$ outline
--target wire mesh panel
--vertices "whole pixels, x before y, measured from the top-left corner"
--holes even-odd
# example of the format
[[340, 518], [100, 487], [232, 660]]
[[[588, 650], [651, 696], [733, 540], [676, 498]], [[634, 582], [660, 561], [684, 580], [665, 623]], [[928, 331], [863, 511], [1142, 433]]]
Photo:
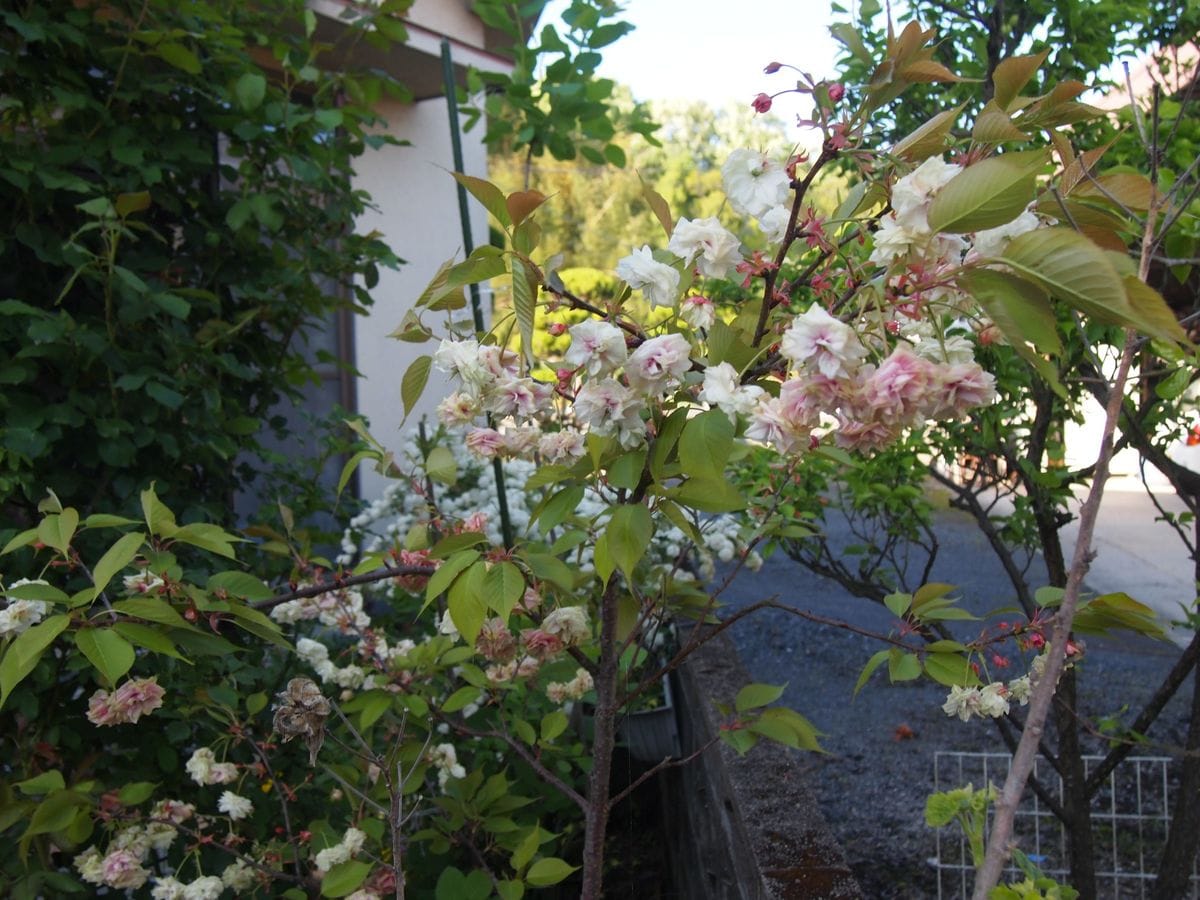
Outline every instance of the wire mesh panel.
[[[1142, 900], [1150, 894], [1156, 865], [1167, 836], [1174, 785], [1169, 781], [1168, 757], [1128, 757], [1115, 768], [1093, 798], [1091, 810], [1098, 896], [1119, 900]], [[1047, 875], [1063, 883], [1069, 883], [1067, 844], [1064, 826], [1032, 789], [1028, 789], [1014, 818], [1015, 844]], [[937, 751], [934, 761], [934, 790], [947, 791], [971, 784], [977, 789], [1004, 783], [1012, 757], [1004, 753]], [[935, 857], [931, 861], [937, 872], [939, 898], [969, 897], [972, 889], [974, 868], [965, 836], [956, 826], [936, 829]], [[1044, 760], [1035, 760], [1034, 776], [1045, 786], [1056, 803], [1062, 800], [1062, 780]], [[1179, 900], [1200, 900], [1200, 878], [1194, 866], [1188, 894]], [[1084, 757], [1085, 769], [1089, 772], [1102, 760], [1099, 756]], [[1010, 866], [1006, 876], [1017, 881], [1023, 878], [1015, 866]]]

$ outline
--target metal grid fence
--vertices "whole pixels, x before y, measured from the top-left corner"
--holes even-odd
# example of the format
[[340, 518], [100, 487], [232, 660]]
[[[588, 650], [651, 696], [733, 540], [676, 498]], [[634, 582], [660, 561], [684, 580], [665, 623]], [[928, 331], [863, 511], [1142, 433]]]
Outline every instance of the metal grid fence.
[[[1168, 777], [1168, 757], [1129, 757], [1117, 767], [1093, 799], [1092, 808], [1098, 896], [1124, 900], [1144, 900], [1153, 883], [1155, 867], [1168, 830], [1173, 789]], [[1030, 790], [1014, 819], [1014, 837], [1019, 848], [1050, 877], [1068, 883], [1066, 835], [1062, 824]], [[971, 784], [980, 789], [990, 782], [1000, 786], [1007, 775], [1011, 757], [1004, 753], [938, 751], [933, 762], [935, 791], [949, 790]], [[931, 861], [937, 872], [938, 900], [970, 896], [974, 871], [966, 841], [959, 828], [947, 827], [936, 831], [936, 855]], [[1034, 775], [1060, 799], [1062, 795], [1061, 778], [1040, 758], [1035, 763]], [[1187, 900], [1200, 900], [1200, 877], [1194, 867]], [[1090, 755], [1083, 760], [1089, 772], [1102, 758]], [[1019, 879], [1019, 871], [1011, 866], [1008, 874]]]

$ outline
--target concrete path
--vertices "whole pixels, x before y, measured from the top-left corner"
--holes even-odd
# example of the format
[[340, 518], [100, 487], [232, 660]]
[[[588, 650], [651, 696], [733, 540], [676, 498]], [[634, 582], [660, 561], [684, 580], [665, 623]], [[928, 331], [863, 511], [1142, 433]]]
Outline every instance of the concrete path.
[[[1185, 543], [1170, 525], [1158, 519], [1161, 515], [1138, 478], [1130, 476], [1116, 476], [1106, 486], [1093, 544], [1096, 554], [1084, 583], [1096, 593], [1121, 591], [1156, 610], [1166, 623], [1183, 619], [1182, 606], [1193, 607], [1197, 593], [1193, 575], [1194, 566]], [[1155, 497], [1164, 510], [1173, 514], [1184, 512], [1187, 508], [1169, 488], [1155, 490]], [[1079, 526], [1077, 518], [1064, 531], [1067, 554], [1072, 554]], [[1171, 638], [1182, 647], [1191, 639], [1191, 632], [1182, 628], [1171, 628]], [[1191, 539], [1192, 527], [1185, 524], [1184, 531]]]

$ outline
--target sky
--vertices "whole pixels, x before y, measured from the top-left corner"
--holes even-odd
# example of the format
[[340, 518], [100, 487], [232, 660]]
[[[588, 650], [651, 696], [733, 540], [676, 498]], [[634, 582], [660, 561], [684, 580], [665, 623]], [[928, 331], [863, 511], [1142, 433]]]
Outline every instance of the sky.
[[[628, 85], [637, 99], [707, 99], [715, 106], [730, 102], [749, 104], [759, 92], [773, 93], [795, 84], [795, 74], [786, 69], [768, 77], [762, 70], [772, 60], [793, 65], [819, 79], [833, 76], [836, 45], [828, 30], [830, 22], [829, 0], [627, 0], [622, 18], [636, 26], [635, 30], [601, 51], [604, 57], [599, 74]], [[807, 105], [794, 94], [776, 99], [772, 112], [790, 124]], [[552, 0], [541, 21], [556, 22], [567, 0]]]

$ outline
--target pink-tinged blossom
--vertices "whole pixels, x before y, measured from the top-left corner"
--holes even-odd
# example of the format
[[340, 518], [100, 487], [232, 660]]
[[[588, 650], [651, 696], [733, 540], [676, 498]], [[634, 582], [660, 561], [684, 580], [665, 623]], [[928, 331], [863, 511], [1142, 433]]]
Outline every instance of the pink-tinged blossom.
[[586, 444], [585, 437], [581, 432], [573, 430], [563, 430], [542, 435], [538, 442], [538, 453], [547, 461], [551, 463], [567, 463], [580, 458], [586, 454]]
[[162, 578], [152, 573], [146, 568], [136, 574], [127, 576], [122, 579], [123, 588], [129, 593], [144, 594], [157, 591], [165, 584]]
[[790, 179], [784, 165], [762, 152], [745, 149], [736, 149], [728, 157], [721, 170], [724, 191], [733, 210], [741, 215], [758, 218], [774, 207], [783, 205], [787, 200], [790, 189]]
[[850, 385], [844, 380], [828, 378], [818, 373], [784, 381], [780, 388], [779, 398], [784, 408], [786, 417], [791, 421], [806, 422], [815, 426], [819, 420], [820, 414], [825, 413], [831, 414], [841, 404], [847, 401], [847, 396]]
[[643, 395], [659, 395], [674, 387], [691, 367], [691, 346], [683, 336], [678, 334], [667, 334], [647, 340], [630, 355], [625, 367], [625, 374], [632, 390]]
[[827, 90], [829, 97], [832, 102], [837, 103], [841, 101], [845, 94], [845, 86], [839, 82], [835, 82], [828, 85]]
[[719, 223], [715, 217], [694, 220], [680, 219], [673, 232], [667, 249], [684, 259], [689, 266], [694, 262], [703, 276], [714, 278], [723, 278], [742, 261], [739, 240]]
[[486, 620], [482, 625], [476, 640], [476, 650], [487, 659], [494, 662], [508, 662], [514, 658], [517, 646], [516, 639], [509, 630], [505, 621], [499, 617]]
[[564, 358], [564, 362], [573, 369], [582, 369], [590, 378], [610, 373], [625, 363], [628, 353], [623, 332], [611, 323], [589, 319], [570, 328], [571, 344]]
[[725, 362], [706, 368], [702, 389], [698, 396], [698, 400], [720, 409], [728, 414], [731, 420], [735, 421], [737, 416], [750, 414], [764, 395], [764, 391], [756, 386], [742, 386], [737, 371], [731, 364]]
[[564, 647], [562, 640], [557, 636], [546, 632], [540, 629], [528, 629], [522, 632], [522, 641], [528, 654], [536, 660], [541, 661], [553, 657], [562, 651]]
[[192, 779], [199, 785], [206, 785], [228, 783], [237, 779], [237, 770], [233, 763], [218, 763], [213, 752], [209, 747], [201, 747], [194, 751], [185, 766], [185, 770]]
[[854, 331], [847, 325], [829, 314], [821, 306], [813, 306], [794, 319], [792, 324], [782, 337], [780, 351], [782, 355], [797, 365], [807, 365], [829, 378], [848, 376], [866, 354]]
[[708, 298], [701, 295], [691, 295], [682, 300], [680, 306], [680, 314], [684, 321], [692, 328], [698, 330], [706, 330], [711, 328], [715, 322], [715, 308], [713, 302]]
[[167, 820], [174, 824], [179, 824], [191, 818], [195, 812], [195, 808], [193, 804], [177, 800], [164, 799], [155, 803], [151, 811], [152, 818]]
[[618, 261], [615, 271], [617, 276], [623, 280], [633, 289], [640, 289], [647, 301], [653, 306], [674, 306], [680, 283], [679, 271], [670, 266], [656, 261], [649, 246], [646, 245]]
[[542, 434], [541, 429], [534, 427], [520, 427], [516, 428], [508, 427], [503, 435], [502, 454], [511, 457], [523, 457], [529, 455], [537, 446]]
[[102, 879], [103, 883], [115, 889], [134, 889], [139, 888], [146, 883], [150, 875], [149, 871], [141, 866], [138, 856], [127, 850], [115, 850], [107, 855], [103, 860]]
[[759, 93], [754, 99], [751, 104], [753, 108], [757, 113], [762, 114], [769, 112], [772, 106], [772, 98], [765, 93]]
[[863, 381], [859, 395], [860, 402], [871, 409], [874, 417], [899, 424], [914, 424], [928, 414], [931, 404], [930, 390], [937, 384], [937, 374], [935, 366], [903, 346], [899, 346]]
[[449, 427], [455, 427], [471, 424], [483, 411], [479, 398], [463, 391], [458, 391], [450, 394], [439, 403], [436, 410], [436, 414], [440, 422]]
[[772, 446], [781, 453], [791, 453], [805, 448], [810, 444], [811, 433], [805, 422], [792, 416], [793, 410], [781, 398], [765, 397], [757, 405], [751, 415], [745, 435], [748, 439], [758, 441]]
[[618, 437], [623, 446], [632, 447], [644, 439], [645, 427], [639, 414], [643, 404], [630, 390], [613, 379], [609, 378], [592, 382], [581, 388], [575, 397], [574, 414], [579, 423], [599, 435]]
[[496, 429], [490, 428], [476, 427], [467, 432], [464, 443], [467, 449], [471, 452], [485, 459], [492, 459], [501, 454], [504, 448], [504, 438]]
[[992, 403], [996, 397], [994, 377], [974, 362], [963, 364], [945, 366], [938, 369], [938, 385], [932, 388], [935, 407], [931, 412], [932, 418], [959, 418], [975, 408]]
[[103, 690], [96, 691], [89, 699], [87, 717], [92, 724], [99, 726], [109, 726], [128, 723], [135, 723], [143, 716], [162, 706], [162, 699], [165, 692], [157, 683], [157, 676], [147, 679], [129, 679], [111, 694]]
[[541, 666], [541, 660], [531, 655], [527, 655], [521, 659], [517, 666], [516, 673], [516, 677], [521, 678], [530, 678], [537, 674]]
[[561, 640], [564, 646], [574, 646], [580, 644], [589, 637], [591, 632], [588, 613], [583, 606], [565, 606], [554, 610], [545, 617], [542, 623], [541, 630], [557, 637]]
[[840, 414], [838, 428], [835, 434], [835, 445], [844, 449], [861, 451], [882, 449], [895, 441], [900, 429], [892, 424], [877, 420], [859, 421]]

